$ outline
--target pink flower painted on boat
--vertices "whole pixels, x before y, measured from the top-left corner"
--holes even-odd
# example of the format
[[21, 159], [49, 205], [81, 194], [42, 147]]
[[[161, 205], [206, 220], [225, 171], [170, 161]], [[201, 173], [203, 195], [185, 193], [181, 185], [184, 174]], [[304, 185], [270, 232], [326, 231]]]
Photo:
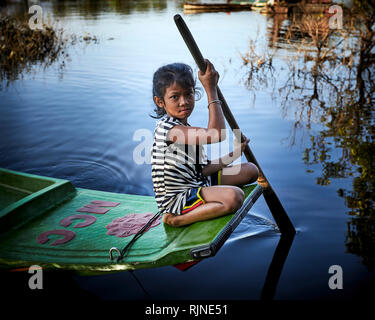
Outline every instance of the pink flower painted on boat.
[[[109, 235], [114, 235], [118, 237], [126, 237], [137, 233], [156, 213], [141, 213], [139, 214], [129, 214], [123, 217], [114, 219], [111, 223], [106, 226], [108, 236]], [[158, 217], [145, 232], [146, 232], [151, 228], [155, 227], [160, 224], [160, 217]]]

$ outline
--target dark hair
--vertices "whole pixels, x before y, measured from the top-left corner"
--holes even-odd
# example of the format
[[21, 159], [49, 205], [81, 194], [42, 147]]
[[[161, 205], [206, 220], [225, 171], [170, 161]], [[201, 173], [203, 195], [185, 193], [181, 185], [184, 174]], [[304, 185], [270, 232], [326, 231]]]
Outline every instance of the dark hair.
[[[153, 97], [156, 96], [163, 99], [167, 88], [176, 83], [185, 89], [193, 88], [197, 95], [198, 100], [201, 96], [198, 88], [196, 88], [196, 80], [194, 77], [193, 71], [190, 66], [183, 63], [173, 63], [161, 67], [154, 73], [153, 78]], [[154, 118], [159, 118], [163, 117], [166, 113], [165, 109], [158, 107], [154, 100], [155, 107], [154, 110], [155, 116], [149, 115]]]

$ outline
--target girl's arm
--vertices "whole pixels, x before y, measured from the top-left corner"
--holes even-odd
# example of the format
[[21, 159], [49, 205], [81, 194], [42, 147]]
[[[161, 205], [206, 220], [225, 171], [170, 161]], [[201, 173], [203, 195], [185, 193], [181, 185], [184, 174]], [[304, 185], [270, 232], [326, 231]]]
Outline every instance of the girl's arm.
[[206, 92], [209, 105], [209, 118], [207, 128], [180, 126], [176, 126], [170, 130], [168, 137], [170, 141], [186, 144], [209, 144], [219, 142], [225, 140], [226, 136], [225, 127], [225, 121], [220, 102], [209, 103], [213, 101], [219, 100], [217, 92], [217, 86], [219, 75], [210, 61], [206, 59], [207, 69], [203, 75], [199, 70], [198, 76]]
[[228, 154], [218, 159], [212, 161], [202, 169], [202, 171], [203, 175], [208, 176], [214, 173], [227, 166], [233, 162], [238, 158], [240, 157], [246, 146], [249, 142], [250, 140], [246, 138], [246, 140], [234, 148], [234, 150]]

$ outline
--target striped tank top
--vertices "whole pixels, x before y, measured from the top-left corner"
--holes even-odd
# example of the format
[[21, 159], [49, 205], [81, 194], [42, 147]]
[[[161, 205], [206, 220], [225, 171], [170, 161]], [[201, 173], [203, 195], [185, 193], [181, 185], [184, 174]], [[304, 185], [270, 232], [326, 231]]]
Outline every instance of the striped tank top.
[[180, 215], [190, 194], [192, 188], [211, 185], [209, 179], [203, 176], [201, 170], [208, 162], [206, 154], [202, 145], [192, 145], [173, 143], [167, 140], [168, 133], [175, 125], [184, 125], [179, 119], [166, 116], [157, 123], [154, 133], [154, 138], [151, 157], [153, 186], [155, 194], [155, 197], [160, 213], [171, 213], [176, 215]]

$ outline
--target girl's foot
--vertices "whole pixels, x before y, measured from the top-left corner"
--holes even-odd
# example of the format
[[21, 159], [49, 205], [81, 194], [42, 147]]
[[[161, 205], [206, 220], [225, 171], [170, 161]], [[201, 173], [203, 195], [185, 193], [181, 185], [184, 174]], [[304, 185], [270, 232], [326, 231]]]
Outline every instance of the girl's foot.
[[180, 225], [179, 222], [179, 216], [168, 213], [165, 213], [163, 216], [162, 220], [164, 224], [167, 224], [171, 226], [176, 227]]

